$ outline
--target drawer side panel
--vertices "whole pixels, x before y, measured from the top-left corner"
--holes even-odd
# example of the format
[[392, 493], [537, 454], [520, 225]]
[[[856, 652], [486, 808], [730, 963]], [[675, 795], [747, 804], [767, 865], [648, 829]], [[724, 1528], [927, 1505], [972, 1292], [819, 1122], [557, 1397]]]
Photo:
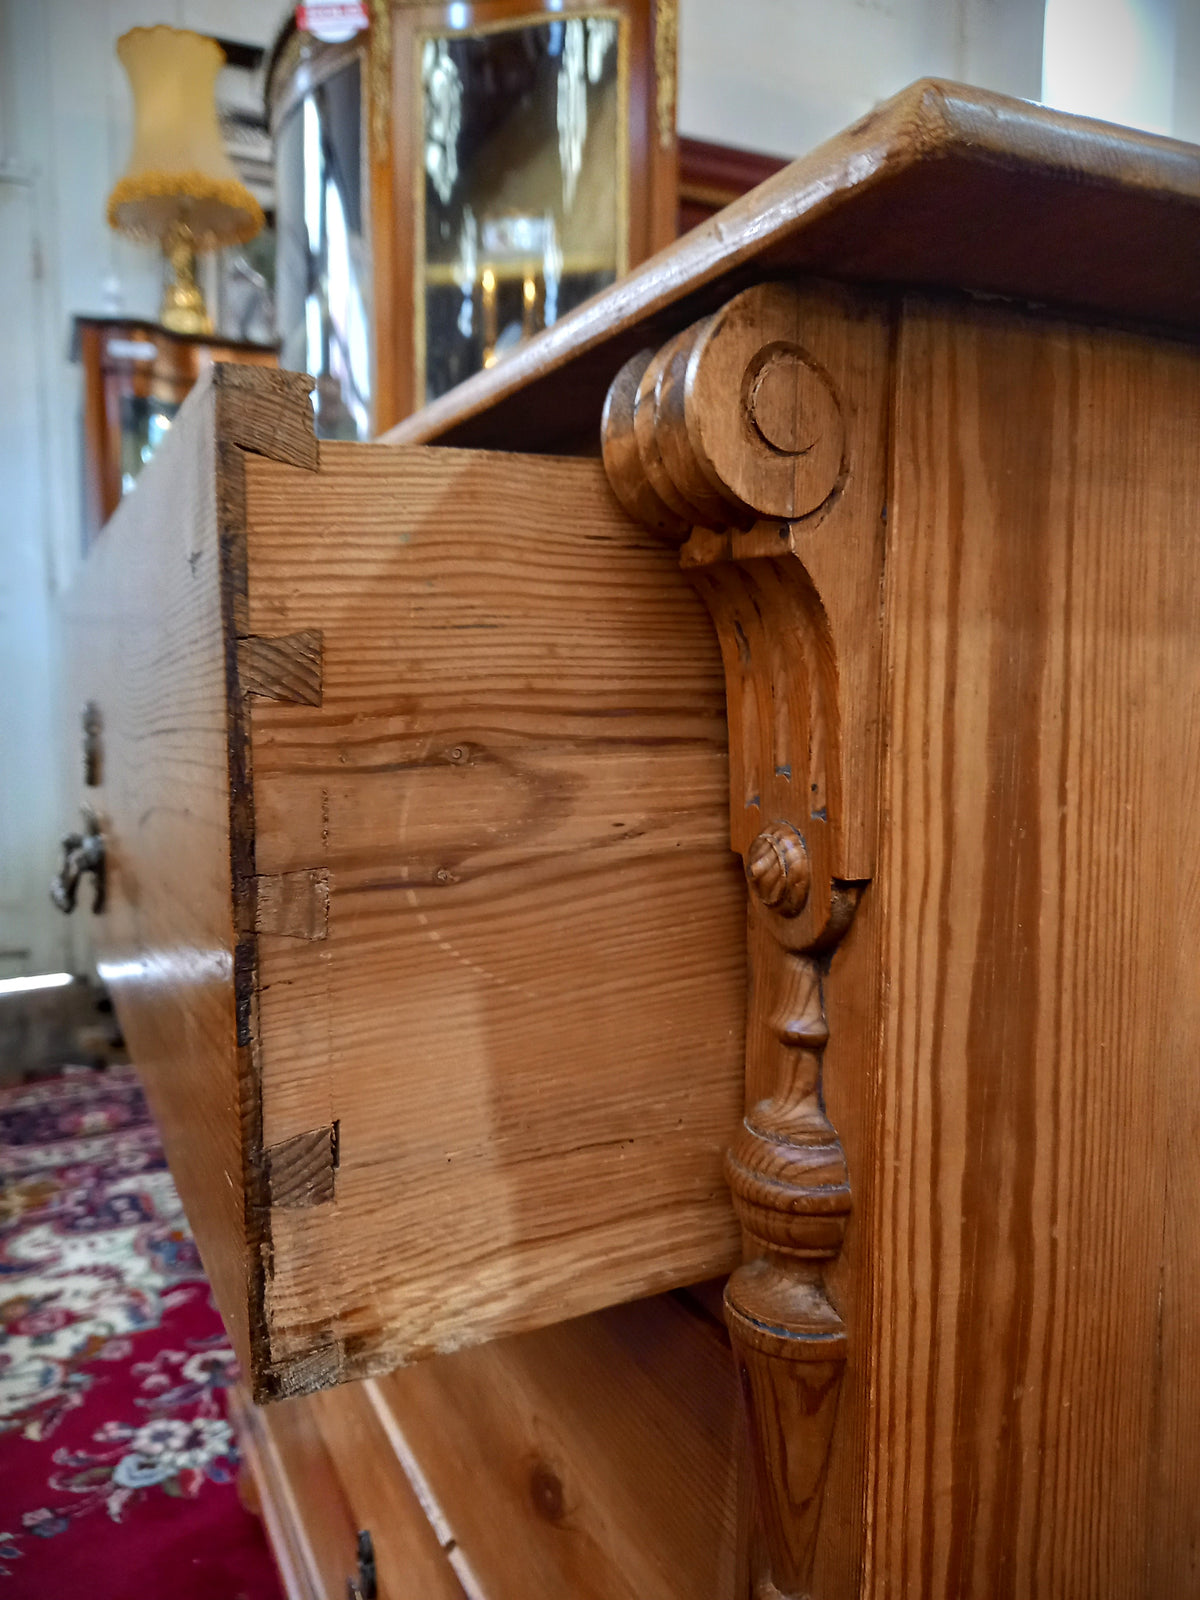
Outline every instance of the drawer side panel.
[[715, 638], [703, 608], [669, 550], [630, 523], [611, 497], [598, 462], [327, 444], [316, 476], [260, 459], [247, 462], [249, 630], [257, 637], [322, 636], [321, 704], [256, 697], [250, 701], [259, 883], [319, 884], [328, 901], [318, 916], [293, 911], [258, 938], [264, 1136], [269, 1149], [336, 1128], [336, 1172], [321, 1204], [273, 1206], [269, 1333], [279, 1389], [310, 1387], [529, 1328], [717, 1273], [737, 1262], [740, 1244], [720, 1165], [741, 1110], [744, 980], [743, 883], [728, 843], [724, 686]]

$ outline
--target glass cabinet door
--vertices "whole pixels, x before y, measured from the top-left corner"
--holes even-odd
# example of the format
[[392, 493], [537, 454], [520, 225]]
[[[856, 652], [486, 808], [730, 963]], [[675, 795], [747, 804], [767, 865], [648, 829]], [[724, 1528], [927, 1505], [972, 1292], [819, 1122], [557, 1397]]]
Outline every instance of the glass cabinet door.
[[277, 312], [281, 367], [312, 373], [316, 380], [313, 402], [319, 438], [366, 439], [372, 432], [371, 395], [370, 263], [368, 254], [363, 168], [361, 63], [357, 53], [350, 52], [332, 69], [293, 98], [276, 126]]
[[423, 36], [418, 41], [420, 132], [414, 190], [419, 199], [415, 300], [418, 395], [431, 401], [471, 374], [504, 358], [504, 354], [608, 284], [625, 269], [628, 251], [627, 195], [625, 23], [617, 12], [599, 11]]

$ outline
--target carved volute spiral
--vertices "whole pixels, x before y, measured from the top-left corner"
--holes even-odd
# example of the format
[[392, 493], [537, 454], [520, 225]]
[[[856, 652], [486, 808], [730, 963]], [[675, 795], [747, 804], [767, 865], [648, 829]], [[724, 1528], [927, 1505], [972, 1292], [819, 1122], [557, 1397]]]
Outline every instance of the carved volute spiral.
[[[872, 489], [853, 480], [853, 428], [882, 424], [886, 350], [875, 350], [868, 405], [846, 410], [838, 371], [864, 392], [869, 384], [845, 356], [853, 347], [855, 319], [847, 296], [770, 283], [747, 291], [660, 347], [631, 358], [610, 387], [603, 423], [603, 459], [614, 492], [632, 517], [676, 544], [715, 621], [725, 661], [730, 726], [731, 839], [743, 860], [754, 918], [771, 936], [756, 941], [746, 1064], [752, 1103], [726, 1157], [726, 1174], [747, 1242], [748, 1259], [726, 1286], [726, 1313], [741, 1374], [769, 1572], [758, 1585], [759, 1600], [809, 1600], [830, 1447], [848, 1348], [847, 1329], [825, 1290], [824, 1266], [841, 1252], [852, 1197], [845, 1154], [823, 1106], [822, 1073], [828, 1034], [823, 995], [825, 973], [870, 874], [874, 810], [855, 814], [846, 797], [853, 773], [871, 771], [875, 714], [846, 705], [855, 684], [875, 682], [880, 541], [869, 514]], [[823, 584], [822, 552], [834, 545], [836, 558], [838, 587]]]
[[[816, 511], [836, 488], [843, 469], [845, 430], [835, 386], [817, 358], [794, 336], [795, 296], [787, 286], [767, 285], [737, 298], [719, 315], [699, 321], [656, 352], [640, 352], [628, 361], [610, 387], [602, 425], [603, 457], [612, 487], [631, 517], [669, 537], [684, 541], [694, 528], [748, 527], [762, 517], [797, 519]], [[784, 336], [763, 341], [764, 318]]]

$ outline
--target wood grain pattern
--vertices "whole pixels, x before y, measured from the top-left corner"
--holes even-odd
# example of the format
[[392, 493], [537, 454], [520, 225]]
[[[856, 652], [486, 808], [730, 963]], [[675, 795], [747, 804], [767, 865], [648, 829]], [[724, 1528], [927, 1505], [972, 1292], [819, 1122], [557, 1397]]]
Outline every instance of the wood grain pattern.
[[597, 464], [325, 444], [317, 476], [254, 461], [248, 473], [249, 632], [264, 636], [324, 629], [324, 688], [321, 708], [250, 700], [258, 873], [327, 872], [330, 916], [323, 941], [260, 937], [257, 1015], [268, 1144], [338, 1120], [341, 1134], [336, 1204], [273, 1214], [269, 1314], [273, 1368], [287, 1386], [384, 1370], [402, 1360], [540, 1324], [721, 1270], [737, 1259], [737, 1231], [720, 1176], [721, 1151], [739, 1106], [742, 891], [725, 851], [724, 712], [719, 664], [705, 615], [669, 555], [619, 513]]
[[258, 1507], [287, 1600], [345, 1600], [345, 1581], [353, 1566], [352, 1557], [357, 1529], [354, 1514], [336, 1474], [315, 1413], [308, 1399], [285, 1400], [263, 1412], [254, 1406], [245, 1390], [235, 1386], [229, 1393], [229, 1417], [234, 1426], [243, 1462], [252, 1476]]
[[[113, 992], [130, 1049], [138, 1065], [208, 1272], [241, 1360], [249, 1360], [245, 1196], [247, 1173], [241, 1136], [243, 1092], [237, 1061], [233, 976], [235, 937], [230, 886], [228, 756], [220, 549], [216, 489], [216, 395], [210, 380], [201, 380], [185, 408], [186, 422], [172, 432], [91, 553], [84, 577], [63, 605], [71, 651], [71, 705], [95, 702], [104, 721], [104, 782], [87, 792], [108, 840], [109, 910], [90, 922], [102, 973]], [[169, 490], [173, 514], [163, 519], [161, 496]]]
[[327, 937], [329, 912], [329, 878], [324, 868], [257, 876], [254, 925], [257, 932], [307, 940], [319, 940]]
[[[454, 1550], [445, 1548], [403, 1472], [397, 1470], [390, 1439], [363, 1385], [351, 1384], [334, 1391], [310, 1397], [325, 1445], [353, 1511], [356, 1527], [370, 1532], [375, 1556], [378, 1600], [468, 1600], [454, 1563]], [[338, 1600], [346, 1593], [345, 1580], [357, 1567], [352, 1558], [335, 1593]], [[490, 1600], [476, 1588], [469, 1600]]]
[[605, 393], [622, 364], [640, 349], [657, 347], [752, 283], [808, 274], [879, 284], [910, 283], [993, 293], [1195, 329], [1200, 323], [1200, 154], [1193, 146], [1073, 116], [968, 86], [925, 79], [915, 83], [832, 140], [792, 164], [496, 367], [476, 376], [385, 436], [389, 441], [511, 449], [594, 449]]
[[[1150, 1599], [1164, 1580], [1191, 1591], [1200, 1548], [1191, 1483], [1200, 1464], [1200, 1415], [1186, 1377], [1200, 1355], [1200, 1318], [1182, 1289], [1200, 1254], [1194, 1231], [1172, 1209], [1183, 1171], [1194, 1172], [1200, 1096], [1172, 1067], [1197, 1049], [1194, 952], [1199, 666], [1186, 642], [1200, 584], [1191, 519], [1199, 485], [1200, 351], [1148, 337], [914, 299], [902, 306], [885, 563], [846, 564], [854, 529], [841, 527], [832, 572], [825, 526], [802, 535], [787, 461], [737, 463], [760, 420], [729, 417], [731, 399], [753, 406], [760, 372], [721, 313], [636, 364], [610, 398], [605, 462], [623, 499], [663, 530], [707, 482], [731, 507], [685, 547], [722, 635], [729, 690], [734, 831], [761, 907], [792, 919], [781, 980], [777, 928], [752, 926], [748, 1061], [778, 1059], [777, 1088], [750, 1112], [728, 1166], [741, 1218], [764, 1257], [732, 1277], [728, 1293], [758, 1465], [766, 1592], [837, 1600], [898, 1595]], [[859, 656], [861, 732], [875, 727], [870, 681], [885, 686], [882, 877], [865, 889], [852, 966], [864, 988], [851, 1005], [855, 1084], [819, 1073], [827, 1036], [819, 970], [804, 951], [823, 928], [818, 907], [851, 858], [873, 879], [876, 767], [867, 740], [844, 770], [842, 641], [863, 642], [871, 625], [843, 626], [855, 596], [877, 597], [882, 572], [889, 650]], [[810, 857], [778, 781], [795, 763], [772, 755], [792, 718], [827, 820], [846, 829]], [[842, 1227], [846, 1165], [827, 1135], [847, 1108], [863, 1181], [861, 1233], [824, 1283], [809, 1258], [830, 1254], [814, 1227]], [[793, 1187], [793, 1127], [820, 1134], [819, 1218]], [[782, 581], [761, 574], [795, 558], [801, 549], [820, 613], [779, 605]], [[799, 388], [771, 395], [768, 444], [818, 413]], [[768, 352], [788, 347], [760, 290], [734, 300]], [[852, 1357], [844, 1407], [837, 1362], [786, 1365], [786, 1350], [824, 1341]], [[828, 661], [787, 675], [788, 650], [828, 628]], [[702, 401], [705, 358], [720, 344], [723, 375]], [[770, 507], [784, 523], [738, 529], [741, 513]], [[764, 692], [753, 663], [775, 649]], [[827, 988], [843, 992], [837, 956]], [[689, 464], [671, 438], [683, 427]]]
[[868, 1565], [862, 1594], [1130, 1600], [1197, 1592], [1200, 1326], [1195, 1291], [1200, 1255], [1194, 1212], [1200, 1091], [1196, 1077], [1200, 724], [1200, 563], [1194, 525], [1200, 490], [1200, 351], [1164, 340], [910, 300], [900, 342], [887, 598], [890, 761], [884, 802], [890, 842], [879, 887], [885, 971], [875, 1211], [877, 1336]]
[[[130, 1028], [219, 1299], [258, 1393], [298, 1391], [716, 1272], [736, 1259], [736, 1227], [720, 1177], [720, 1152], [738, 1101], [741, 960], [737, 876], [720, 845], [725, 799], [722, 681], [702, 610], [670, 562], [613, 504], [598, 465], [326, 445], [318, 468], [303, 379], [225, 368], [172, 430], [173, 454], [116, 522], [95, 592], [86, 699], [121, 701], [110, 743], [122, 801], [109, 811], [116, 869], [113, 949], [140, 975], [155, 937], [194, 938], [213, 977], [212, 1019], [200, 1030], [189, 985], [164, 980]], [[321, 638], [321, 704], [245, 692], [263, 660], [246, 641], [305, 641]], [[205, 531], [200, 552], [155, 539], [178, 520], [179, 461], [189, 454]], [[338, 1177], [326, 1159], [298, 1188], [283, 1177], [289, 1142], [337, 1126]], [[139, 562], [151, 576], [134, 631], [119, 591]], [[175, 684], [193, 674], [203, 662], [205, 703], [194, 715]], [[117, 961], [116, 999], [123, 1014], [138, 1002]], [[186, 901], [208, 920], [197, 933], [171, 909]], [[161, 935], [140, 915], [139, 900], [160, 908]], [[103, 650], [116, 651], [123, 677], [105, 677]], [[184, 1037], [182, 1068], [166, 1065]]]
[[[763, 966], [756, 970], [754, 992], [767, 1014], [749, 1018], [747, 1032], [767, 1044], [775, 1080], [771, 1094], [750, 1107], [726, 1160], [726, 1174], [746, 1236], [748, 1261], [731, 1275], [725, 1294], [726, 1314], [742, 1385], [770, 1583], [777, 1594], [798, 1600], [810, 1592], [833, 1434], [848, 1348], [848, 1328], [828, 1294], [823, 1268], [840, 1254], [853, 1195], [844, 1151], [823, 1106], [822, 1065], [828, 1037], [820, 965], [812, 955], [797, 954], [775, 941]], [[767, 1064], [761, 1055], [753, 1064], [760, 1070]]]
[[[830, 1371], [744, 1361], [752, 1415], [783, 1418], [759, 1452], [794, 1504], [757, 1507], [775, 1550], [744, 1552], [761, 1600], [778, 1600], [777, 1576], [809, 1600], [1152, 1600], [1200, 1588], [1198, 1229], [1198, 887], [1200, 354], [1195, 344], [954, 299], [866, 295], [847, 342], [892, 404], [839, 409], [873, 444], [863, 478], [849, 427], [833, 502], [877, 507], [869, 538], [795, 496], [799, 474], [722, 475], [724, 439], [705, 439], [680, 481], [669, 429], [628, 429], [624, 454], [690, 507], [703, 492], [733, 515], [691, 535], [688, 568], [719, 614], [734, 735], [732, 834], [769, 911], [751, 919], [746, 1052], [750, 1098], [835, 1128], [855, 1190], [839, 1256], [824, 1255], [809, 1328], [794, 1300], [772, 1324], [780, 1337], [846, 1335], [833, 1428]], [[183, 1186], [197, 1182], [191, 1139], [220, 1181], [198, 1201], [202, 1249], [232, 1231], [215, 1256], [218, 1293], [243, 1295], [260, 1393], [309, 1388], [735, 1263], [733, 1219], [715, 1172], [737, 1114], [742, 892], [723, 849], [722, 684], [705, 619], [671, 564], [612, 504], [596, 462], [330, 445], [318, 474], [216, 442], [213, 536], [146, 565], [180, 655], [149, 631], [147, 595], [122, 611], [135, 539], [97, 571], [103, 671], [133, 687], [114, 788], [118, 950], [161, 997], [184, 971], [188, 1041], [167, 1108]], [[361, 1391], [388, 1441], [409, 1448], [411, 1476], [503, 1574], [498, 1541], [534, 1511], [554, 1536], [526, 1541], [548, 1592], [584, 1590], [600, 1569], [650, 1595], [731, 1570], [714, 1420], [726, 1402], [697, 1395], [678, 1328], [624, 1365], [605, 1338], [625, 1310], [590, 1320], [582, 1346], [531, 1334], [529, 1361], [493, 1344], [413, 1368]], [[1049, 293], [1191, 318], [1196, 157], [937, 89], [877, 189], [915, 240], [936, 221], [952, 273], [991, 247], [1006, 272], [1024, 249]], [[713, 277], [661, 288], [664, 346], [626, 391], [667, 411], [689, 392], [678, 317], [739, 270], [766, 277], [793, 215], [832, 217], [840, 201], [783, 191], [743, 219]], [[233, 642], [320, 629], [325, 643], [321, 706], [242, 696]], [[272, 1207], [263, 1150], [337, 1126], [341, 1158], [331, 1202]], [[620, 325], [592, 371], [580, 328], [562, 335], [558, 420], [592, 416], [593, 381], [649, 323], [618, 289], [601, 312]], [[255, 930], [261, 881], [326, 873], [327, 937]], [[221, 678], [239, 710], [225, 725], [232, 806], [181, 811], [214, 746]], [[804, 408], [771, 380], [757, 422], [774, 449]], [[804, 872], [784, 833], [800, 772], [819, 787], [805, 824]], [[591, 1364], [657, 1376], [583, 1406]], [[777, 1254], [804, 1204], [746, 1207]], [[509, 1466], [487, 1501], [470, 1481], [479, 1432]], [[453, 413], [467, 427], [479, 393], [496, 398], [495, 440], [515, 437], [504, 373]], [[167, 1029], [128, 1000], [150, 1062], [167, 1060]], [[841, 239], [848, 274], [863, 268], [869, 206]], [[231, 906], [213, 888], [222, 838], [230, 857]], [[831, 916], [845, 884], [860, 892], [849, 930]], [[962, 227], [997, 200], [991, 236]], [[796, 1251], [791, 1290], [816, 1286]], [[203, 643], [215, 607], [225, 655]], [[211, 958], [212, 996], [187, 974]]]
[[[579, 1320], [414, 1366], [364, 1386], [421, 1492], [434, 1523], [463, 1559], [467, 1589], [500, 1600], [749, 1600], [738, 1535], [738, 1421], [735, 1377], [722, 1325], [669, 1296], [608, 1310]], [[334, 1407], [343, 1391], [320, 1397]]]

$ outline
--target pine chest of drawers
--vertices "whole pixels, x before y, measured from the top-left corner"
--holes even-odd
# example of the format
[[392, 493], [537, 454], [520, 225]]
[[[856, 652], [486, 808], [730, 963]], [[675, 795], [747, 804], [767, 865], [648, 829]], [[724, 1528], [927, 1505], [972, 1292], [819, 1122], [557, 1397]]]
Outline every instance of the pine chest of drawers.
[[[76, 704], [89, 703], [91, 804], [107, 843], [108, 901], [95, 937], [219, 1300], [258, 1398], [293, 1397], [259, 1442], [302, 1436], [313, 1415], [368, 1503], [349, 1444], [360, 1428], [392, 1442], [419, 1502], [450, 1456], [411, 1445], [434, 1408], [451, 1438], [474, 1406], [498, 1439], [533, 1438], [543, 1456], [449, 1485], [476, 1562], [434, 1516], [428, 1586], [393, 1568], [389, 1594], [694, 1594], [694, 1523], [671, 1523], [676, 1565], [647, 1561], [667, 1467], [636, 1497], [614, 1461], [656, 1462], [664, 1428], [706, 1475], [712, 1595], [822, 1600], [1180, 1597], [1198, 1591], [1199, 1107], [1200, 547], [1200, 152], [948, 86], [924, 84], [788, 170], [532, 345], [369, 447], [314, 442], [301, 378], [227, 368], [191, 397], [165, 447], [102, 538], [70, 603]], [[590, 1376], [567, 1466], [543, 1474], [550, 1390], [575, 1353]], [[606, 1308], [725, 1273], [730, 1382], [672, 1375], [711, 1372], [712, 1307], [704, 1296]], [[490, 1537], [525, 1470], [557, 1533], [515, 1542], [509, 1565]], [[742, 1392], [753, 1493], [712, 1482], [735, 1386]], [[303, 1393], [424, 1359], [433, 1365], [314, 1403]], [[695, 1351], [678, 1329], [686, 1302], [708, 1330]], [[590, 1363], [602, 1348], [621, 1377], [606, 1389]], [[648, 1409], [609, 1432], [629, 1395]]]

